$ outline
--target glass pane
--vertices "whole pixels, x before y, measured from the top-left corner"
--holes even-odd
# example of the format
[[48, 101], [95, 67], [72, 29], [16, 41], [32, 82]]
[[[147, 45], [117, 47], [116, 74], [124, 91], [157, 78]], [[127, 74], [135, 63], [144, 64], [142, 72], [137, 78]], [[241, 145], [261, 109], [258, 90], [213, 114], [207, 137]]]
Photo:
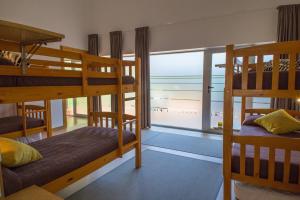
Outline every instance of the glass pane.
[[212, 55], [212, 70], [211, 87], [213, 87], [211, 90], [211, 128], [222, 128], [223, 126], [223, 106], [224, 100], [223, 102], [224, 95], [225, 75], [225, 68], [216, 67], [215, 65], [220, 64], [225, 64], [226, 60], [226, 54], [224, 53], [216, 53]]
[[105, 112], [111, 112], [111, 95], [102, 95], [101, 97], [102, 111]]
[[68, 100], [67, 98], [67, 109], [66, 114], [69, 115], [74, 115], [74, 111], [73, 102], [74, 104], [73, 98], [69, 98]]
[[203, 52], [190, 52], [188, 53], [180, 53], [156, 55], [151, 55], [150, 60], [150, 73], [151, 95], [151, 115], [152, 123], [155, 124], [179, 127], [202, 129], [202, 107], [203, 61]]
[[[217, 67], [216, 65], [221, 64], [225, 64], [226, 62], [226, 53], [214, 53], [212, 56], [212, 71], [211, 86], [213, 87], [211, 90], [211, 128], [214, 129], [219, 129], [223, 128], [223, 110], [224, 98], [225, 76], [225, 68], [221, 67]], [[236, 129], [240, 129], [241, 113], [241, 98], [239, 97], [235, 97], [234, 99], [234, 103], [233, 108], [234, 106], [233, 121], [233, 128]], [[239, 59], [239, 63], [243, 61]]]
[[80, 98], [76, 98], [76, 114], [81, 115], [87, 115], [87, 98], [85, 97], [78, 97]]

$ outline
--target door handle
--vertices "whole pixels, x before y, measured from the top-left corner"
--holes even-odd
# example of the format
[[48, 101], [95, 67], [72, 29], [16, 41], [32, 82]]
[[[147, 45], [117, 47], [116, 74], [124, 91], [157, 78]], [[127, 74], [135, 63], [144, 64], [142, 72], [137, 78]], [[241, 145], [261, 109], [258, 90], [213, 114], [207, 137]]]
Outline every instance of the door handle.
[[211, 89], [215, 88], [211, 86], [208, 86], [208, 93], [212, 92], [211, 91]]

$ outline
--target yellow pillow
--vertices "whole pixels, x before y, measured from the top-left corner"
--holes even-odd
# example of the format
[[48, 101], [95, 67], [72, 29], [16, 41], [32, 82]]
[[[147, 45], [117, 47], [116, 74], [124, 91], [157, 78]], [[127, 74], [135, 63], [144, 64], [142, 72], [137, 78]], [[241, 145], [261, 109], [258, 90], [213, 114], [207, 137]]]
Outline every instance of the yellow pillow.
[[286, 112], [285, 110], [281, 109], [276, 111], [275, 111], [259, 118], [254, 121], [257, 124], [263, 127], [269, 132], [270, 132], [274, 134], [282, 134], [291, 132], [295, 131], [300, 130], [300, 121], [297, 120]]
[[11, 139], [0, 137], [0, 151], [2, 158], [2, 164], [7, 167], [15, 167], [27, 164], [34, 161], [38, 160], [42, 158], [42, 156], [37, 150], [30, 146], [20, 142]]

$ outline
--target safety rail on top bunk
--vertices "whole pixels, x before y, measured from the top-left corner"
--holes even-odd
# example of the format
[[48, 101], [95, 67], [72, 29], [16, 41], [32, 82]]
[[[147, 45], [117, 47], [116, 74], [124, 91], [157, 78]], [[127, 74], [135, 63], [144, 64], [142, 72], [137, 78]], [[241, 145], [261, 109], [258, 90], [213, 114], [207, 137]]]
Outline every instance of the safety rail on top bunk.
[[[224, 154], [223, 159], [224, 185], [224, 200], [231, 200], [231, 179], [265, 187], [286, 191], [295, 192], [300, 192], [300, 173], [298, 174], [298, 183], [291, 183], [289, 179], [291, 174], [291, 154], [295, 151], [300, 151], [300, 138], [294, 138], [275, 137], [255, 136], [245, 136], [233, 134], [233, 98], [236, 96], [242, 96], [242, 118], [247, 114], [266, 114], [273, 111], [272, 109], [246, 109], [245, 97], [273, 97], [296, 98], [300, 97], [300, 91], [295, 89], [296, 71], [296, 59], [300, 51], [300, 41], [295, 41], [291, 42], [286, 42], [254, 46], [246, 48], [234, 49], [234, 45], [228, 45], [226, 49], [226, 69], [224, 103], [224, 126], [223, 150]], [[272, 84], [271, 89], [263, 89], [263, 55], [273, 55]], [[289, 60], [288, 79], [288, 85], [287, 89], [279, 89], [279, 71], [280, 58], [288, 56]], [[242, 66], [241, 89], [233, 89], [234, 69], [238, 56], [243, 58]], [[275, 168], [278, 166], [276, 158], [276, 149], [284, 150], [283, 167], [283, 181], [275, 180]], [[251, 64], [249, 62], [249, 57], [256, 57], [255, 69], [256, 73], [255, 89], [248, 89], [248, 69]], [[260, 177], [261, 163], [261, 148], [269, 148], [269, 158], [267, 161], [268, 174], [267, 178]], [[246, 149], [248, 145], [254, 147], [254, 153], [253, 157], [254, 162], [253, 169], [253, 175], [246, 174]], [[240, 145], [239, 158], [240, 172], [236, 173], [232, 172], [232, 148], [233, 144]], [[300, 113], [296, 111], [287, 111], [294, 117], [299, 117]], [[300, 162], [298, 163], [298, 172], [300, 172]]]
[[[292, 41], [290, 42], [284, 42], [261, 45], [243, 48], [236, 48], [235, 50], [233, 45], [228, 45], [226, 49], [227, 54], [226, 69], [226, 79], [227, 81], [226, 90], [231, 89], [234, 96], [243, 96], [272, 97], [276, 97], [295, 98], [300, 97], [300, 90], [296, 90], [295, 86], [296, 72], [296, 64], [298, 56], [300, 52], [300, 41]], [[263, 89], [264, 58], [264, 56], [269, 56], [269, 55], [273, 56], [272, 63], [273, 64], [272, 71], [272, 85], [271, 89]], [[288, 89], [279, 89], [279, 85], [280, 59], [284, 57], [289, 59], [288, 78]], [[235, 68], [241, 66], [241, 77], [242, 75], [241, 89], [232, 89]], [[255, 69], [256, 75], [256, 81], [254, 89], [248, 89], [248, 79], [249, 69]], [[238, 58], [242, 58], [242, 63], [241, 65], [237, 63]], [[248, 62], [251, 60], [255, 60], [254, 63]]]
[[[46, 57], [47, 60], [43, 59], [32, 59], [29, 61], [25, 76], [19, 66], [0, 66], [0, 75], [21, 76], [61, 77], [72, 78], [82, 78], [82, 86], [67, 86], [45, 87], [41, 86], [27, 87], [1, 87], [0, 103], [8, 103], [20, 101], [39, 100], [43, 95], [47, 99], [54, 99], [84, 96], [95, 96], [105, 94], [116, 94], [118, 89], [117, 86], [121, 84], [123, 92], [129, 92], [134, 91], [134, 84], [122, 84], [122, 75], [128, 74], [133, 76], [135, 70], [132, 68], [136, 67], [137, 61], [124, 61], [116, 59], [96, 56], [86, 54], [44, 47], [40, 47], [35, 53], [35, 55]], [[118, 78], [118, 84], [106, 86], [107, 85], [88, 85], [88, 78]], [[9, 42], [0, 40], [0, 50], [20, 53], [19, 45]], [[64, 59], [72, 60], [76, 60], [78, 63], [68, 63], [64, 62]], [[18, 96], [18, 92], [22, 92], [27, 95]], [[47, 90], [46, 94], [38, 94]], [[12, 88], [15, 92], [12, 93]], [[61, 59], [58, 62], [57, 59]]]

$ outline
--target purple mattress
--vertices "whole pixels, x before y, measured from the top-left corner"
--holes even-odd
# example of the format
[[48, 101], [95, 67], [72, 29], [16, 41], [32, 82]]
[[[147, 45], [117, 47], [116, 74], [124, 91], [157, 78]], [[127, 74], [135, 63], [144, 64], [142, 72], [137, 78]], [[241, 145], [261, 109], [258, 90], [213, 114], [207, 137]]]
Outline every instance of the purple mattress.
[[[82, 84], [82, 80], [81, 78], [71, 77], [52, 77], [30, 76], [10, 76], [0, 75], [0, 87], [24, 87], [29, 86], [27, 87], [34, 86], [81, 86]], [[116, 78], [88, 78], [88, 84], [91, 85], [114, 85], [118, 83], [118, 79]], [[132, 76], [123, 76], [123, 84], [133, 84], [135, 80]]]
[[[8, 117], [0, 118], [0, 137], [1, 135], [2, 134], [23, 130], [23, 126], [22, 117], [20, 116], [10, 116], [12, 117]], [[27, 128], [33, 128], [40, 127], [44, 125], [44, 120], [27, 117]]]
[[[278, 89], [283, 90], [289, 89], [288, 88], [288, 71], [283, 71], [279, 72], [279, 78]], [[272, 72], [270, 71], [265, 71], [267, 72], [263, 72], [263, 76], [262, 87], [264, 89], [272, 89]], [[256, 89], [256, 71], [250, 71], [248, 74], [248, 89]], [[241, 89], [242, 87], [242, 73], [238, 73], [234, 75], [233, 80], [233, 89]], [[300, 71], [296, 71], [295, 88], [295, 89], [300, 90]]]
[[[274, 135], [268, 132], [263, 128], [258, 126], [248, 125], [242, 125], [240, 132], [235, 135], [248, 136], [255, 136], [278, 137], [285, 137], [300, 138], [300, 133], [296, 132], [280, 136], [278, 135]], [[290, 183], [298, 184], [300, 158], [300, 152], [296, 151], [291, 151], [291, 163], [290, 172], [291, 174], [289, 180]], [[281, 149], [275, 149], [275, 175], [274, 177], [276, 181], [283, 181], [284, 167], [283, 168], [284, 162], [284, 151]], [[269, 148], [263, 146], [260, 150], [260, 178], [268, 179], [268, 166], [269, 152]], [[253, 145], [246, 145], [246, 165], [245, 163], [246, 168], [245, 173], [249, 176], [253, 176], [254, 170], [254, 149]], [[233, 144], [232, 153], [232, 172], [240, 173], [240, 144]]]
[[[116, 129], [92, 127], [85, 127], [73, 131], [49, 138], [32, 143], [30, 145], [37, 149], [42, 155], [44, 159], [16, 168], [7, 168], [3, 167], [4, 187], [6, 196], [7, 195], [11, 194], [21, 189], [35, 184], [36, 185], [41, 186], [50, 182], [62, 176], [95, 160], [100, 157], [117, 149], [118, 147], [118, 138], [117, 136], [118, 132]], [[135, 135], [130, 132], [124, 132], [124, 145], [136, 139]]]

